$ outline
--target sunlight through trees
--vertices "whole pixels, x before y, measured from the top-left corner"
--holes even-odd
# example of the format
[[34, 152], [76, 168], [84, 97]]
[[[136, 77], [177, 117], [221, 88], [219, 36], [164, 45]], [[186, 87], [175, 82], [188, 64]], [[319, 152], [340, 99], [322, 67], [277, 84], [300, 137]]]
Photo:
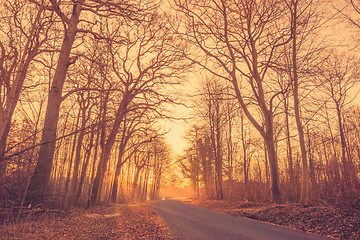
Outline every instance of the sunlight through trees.
[[[360, 8], [355, 1], [345, 1], [337, 5], [327, 1], [297, 0], [177, 0], [165, 2], [158, 0], [107, 1], [103, 0], [3, 0], [0, 5], [0, 199], [2, 206], [54, 206], [68, 209], [74, 206], [89, 206], [103, 202], [115, 203], [157, 200], [172, 194], [161, 191], [170, 188], [175, 192], [182, 189], [191, 190], [194, 197], [205, 199], [312, 203], [317, 202], [335, 203], [357, 201], [360, 193], [360, 138], [359, 61], [357, 41], [350, 33], [359, 31]], [[180, 155], [175, 155], [165, 137], [178, 121], [187, 126], [183, 140], [188, 145]], [[191, 114], [173, 112], [179, 105], [190, 109]]]

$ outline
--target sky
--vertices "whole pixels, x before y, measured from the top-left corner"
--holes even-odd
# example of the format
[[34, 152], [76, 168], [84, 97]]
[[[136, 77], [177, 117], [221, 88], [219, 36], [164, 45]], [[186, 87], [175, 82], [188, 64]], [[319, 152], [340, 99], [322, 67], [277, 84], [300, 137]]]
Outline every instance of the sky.
[[166, 139], [172, 148], [174, 155], [181, 155], [186, 146], [186, 141], [184, 140], [185, 132], [188, 126], [187, 125], [184, 121], [179, 120], [173, 121], [171, 122], [167, 120], [165, 123], [166, 124], [165, 129], [169, 129], [169, 131], [166, 135]]
[[[187, 107], [183, 105], [173, 105], [168, 108], [172, 112], [172, 116], [176, 120], [170, 120], [166, 119], [160, 121], [160, 124], [163, 129], [168, 132], [165, 137], [168, 142], [172, 148], [174, 156], [181, 155], [187, 144], [186, 140], [184, 139], [185, 133], [189, 127], [189, 119], [191, 119], [192, 109]], [[192, 101], [191, 96], [195, 93], [197, 88], [196, 85], [198, 77], [194, 73], [190, 73], [185, 76], [185, 80], [183, 84], [176, 86], [174, 90], [178, 96], [179, 94], [182, 100], [181, 103], [190, 106]]]

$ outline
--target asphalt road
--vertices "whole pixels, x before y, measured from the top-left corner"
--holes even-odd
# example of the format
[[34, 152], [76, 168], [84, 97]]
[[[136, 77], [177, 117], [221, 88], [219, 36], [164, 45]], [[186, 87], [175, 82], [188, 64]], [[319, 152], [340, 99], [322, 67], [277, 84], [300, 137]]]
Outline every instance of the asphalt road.
[[267, 240], [293, 240], [314, 239], [319, 240], [330, 239], [328, 238], [320, 237], [276, 226], [242, 218], [229, 215], [208, 210], [185, 204], [180, 201], [174, 200], [166, 200], [157, 202], [155, 206], [159, 213], [165, 220], [177, 239], [184, 240]]

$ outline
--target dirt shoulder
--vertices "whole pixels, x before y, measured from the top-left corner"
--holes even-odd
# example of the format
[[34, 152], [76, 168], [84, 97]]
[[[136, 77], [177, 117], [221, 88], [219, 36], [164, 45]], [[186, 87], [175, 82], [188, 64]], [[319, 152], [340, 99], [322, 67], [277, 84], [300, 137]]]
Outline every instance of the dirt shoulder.
[[43, 213], [37, 216], [30, 216], [24, 217], [16, 224], [9, 222], [0, 225], [0, 239], [171, 239], [170, 233], [164, 222], [150, 204], [145, 204], [141, 205], [121, 205], [99, 206], [89, 209], [75, 209], [67, 213]]
[[231, 201], [216, 201], [214, 200], [206, 201], [186, 200], [185, 203], [213, 210], [230, 214], [236, 216], [248, 218], [283, 226], [289, 228], [303, 231], [317, 235], [331, 237], [337, 239], [352, 239], [350, 240], [360, 239], [360, 211], [358, 208], [348, 207], [324, 206], [316, 206], [312, 205], [304, 206], [297, 204], [277, 204], [264, 203]]

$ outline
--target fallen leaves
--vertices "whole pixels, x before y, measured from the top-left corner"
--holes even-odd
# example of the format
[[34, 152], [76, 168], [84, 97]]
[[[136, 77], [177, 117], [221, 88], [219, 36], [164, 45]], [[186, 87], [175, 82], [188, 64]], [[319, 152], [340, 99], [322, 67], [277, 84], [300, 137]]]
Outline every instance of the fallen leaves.
[[112, 205], [98, 206], [87, 210], [81, 209], [75, 209], [66, 214], [60, 216], [48, 213], [44, 213], [42, 217], [38, 219], [23, 219], [17, 224], [8, 223], [0, 225], [0, 239], [93, 239], [160, 239], [171, 239], [170, 233], [163, 221], [150, 204], [129, 206], [124, 204], [122, 205]]
[[235, 216], [244, 217], [252, 219], [275, 224], [307, 232], [318, 235], [327, 236], [335, 238], [355, 240], [360, 239], [360, 211], [359, 209], [346, 206], [331, 206], [311, 205], [287, 204], [277, 205], [269, 203], [225, 201], [220, 201], [213, 200], [209, 201], [189, 201], [186, 203], [230, 214]]

